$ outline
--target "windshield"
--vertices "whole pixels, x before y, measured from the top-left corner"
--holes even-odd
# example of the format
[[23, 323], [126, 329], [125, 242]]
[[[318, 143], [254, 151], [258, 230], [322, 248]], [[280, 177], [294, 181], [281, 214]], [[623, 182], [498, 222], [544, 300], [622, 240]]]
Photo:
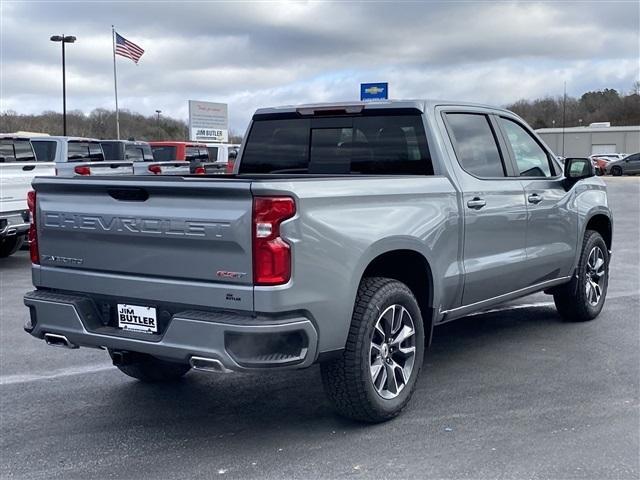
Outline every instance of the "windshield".
[[240, 165], [240, 173], [287, 173], [397, 175], [432, 175], [433, 171], [421, 115], [417, 113], [405, 114], [370, 115], [355, 117], [298, 118], [255, 120], [250, 131]]
[[152, 146], [152, 153], [154, 161], [173, 161], [177, 160], [176, 155], [177, 157], [177, 147], [173, 146]]

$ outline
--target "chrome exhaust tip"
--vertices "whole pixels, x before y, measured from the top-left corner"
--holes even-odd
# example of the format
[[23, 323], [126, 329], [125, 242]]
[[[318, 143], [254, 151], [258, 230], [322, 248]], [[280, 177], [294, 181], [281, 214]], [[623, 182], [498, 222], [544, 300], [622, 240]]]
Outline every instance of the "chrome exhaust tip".
[[76, 349], [80, 347], [74, 344], [68, 340], [66, 336], [57, 334], [49, 333], [44, 333], [44, 339], [47, 345], [71, 349]]
[[189, 362], [193, 369], [203, 371], [217, 373], [231, 373], [232, 371], [225, 367], [222, 362], [216, 359], [196, 356], [191, 356]]

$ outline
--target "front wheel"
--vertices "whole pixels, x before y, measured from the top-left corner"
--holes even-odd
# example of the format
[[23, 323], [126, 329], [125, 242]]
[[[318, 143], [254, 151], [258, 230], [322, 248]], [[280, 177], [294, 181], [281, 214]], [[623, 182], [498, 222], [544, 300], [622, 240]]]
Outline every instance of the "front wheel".
[[604, 306], [608, 285], [609, 263], [608, 249], [604, 240], [598, 232], [591, 230], [587, 230], [584, 236], [582, 249], [575, 277], [572, 281], [555, 291], [554, 300], [557, 310], [564, 319], [570, 321], [587, 321], [596, 318]]
[[358, 292], [345, 349], [341, 357], [321, 365], [322, 378], [325, 391], [340, 414], [351, 419], [370, 422], [382, 422], [397, 416], [408, 402], [413, 392], [423, 361], [425, 342], [423, 322], [420, 310], [414, 295], [404, 283], [388, 278], [372, 277], [363, 279]]
[[623, 173], [623, 171], [621, 167], [619, 166], [615, 166], [611, 168], [611, 174], [614, 176], [621, 176]]

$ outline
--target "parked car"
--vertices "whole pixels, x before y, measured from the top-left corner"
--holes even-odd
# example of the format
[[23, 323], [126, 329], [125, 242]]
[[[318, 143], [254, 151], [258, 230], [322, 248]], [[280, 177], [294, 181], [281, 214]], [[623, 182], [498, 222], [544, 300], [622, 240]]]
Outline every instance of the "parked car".
[[205, 170], [207, 174], [226, 173], [233, 171], [233, 164], [239, 152], [240, 145], [236, 144], [224, 144], [206, 143], [209, 154], [209, 163], [202, 163], [201, 165]]
[[622, 159], [613, 161], [608, 164], [606, 168], [607, 173], [615, 176], [619, 176], [629, 174], [640, 174], [640, 153], [635, 153], [626, 157]]
[[191, 161], [195, 160], [204, 161], [209, 161], [209, 154], [206, 145], [201, 143], [180, 141], [153, 141], [148, 143], [150, 143], [155, 161]]
[[[145, 170], [142, 166], [135, 166], [135, 174], [158, 174], [181, 175], [187, 173], [204, 173], [205, 168], [200, 165], [210, 161], [209, 154], [206, 144], [194, 142], [180, 141], [152, 141], [150, 144], [153, 152], [154, 160], [154, 164], [149, 164]], [[188, 162], [187, 166], [183, 163]]]
[[607, 166], [611, 161], [620, 159], [625, 157], [627, 155], [625, 154], [609, 153], [611, 154], [594, 154], [589, 157], [592, 161], [598, 175], [604, 175], [606, 171]]
[[212, 372], [247, 371], [263, 372], [306, 367], [320, 362], [323, 386], [339, 413], [361, 421], [378, 422], [397, 416], [412, 395], [435, 326], [538, 291], [552, 294], [560, 315], [571, 322], [593, 320], [603, 307], [607, 291], [612, 224], [605, 183], [595, 175], [589, 158], [567, 158], [563, 175], [550, 150], [521, 118], [506, 110], [465, 103], [422, 101], [394, 101], [377, 103], [327, 104], [257, 110], [232, 175], [107, 178], [36, 179], [31, 195], [33, 211], [32, 276], [36, 289], [23, 298], [31, 314], [25, 330], [52, 345], [74, 348], [84, 346], [107, 348], [115, 365], [126, 375], [148, 382], [176, 380], [192, 368]]
[[5, 134], [1, 134], [0, 139], [0, 258], [8, 257], [17, 251], [22, 245], [29, 228], [29, 214], [27, 206], [27, 192], [31, 190], [31, 182], [36, 175], [54, 175], [54, 163], [45, 161], [37, 161], [33, 148], [28, 137]]
[[148, 142], [127, 140], [101, 140], [100, 142], [105, 156], [105, 160], [123, 160], [137, 162], [148, 162], [154, 160], [153, 153]]
[[76, 176], [101, 175], [129, 175], [133, 173], [132, 161], [106, 161], [100, 140], [88, 138], [57, 136], [48, 136], [44, 137], [34, 137], [30, 139], [39, 160], [54, 162], [56, 175], [65, 177]]

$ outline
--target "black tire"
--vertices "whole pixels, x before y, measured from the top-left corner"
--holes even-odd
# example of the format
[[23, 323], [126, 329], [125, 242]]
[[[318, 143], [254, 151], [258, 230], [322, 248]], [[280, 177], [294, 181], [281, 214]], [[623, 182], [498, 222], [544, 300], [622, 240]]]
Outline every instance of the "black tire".
[[21, 234], [21, 236], [16, 236], [6, 237], [0, 240], [0, 258], [4, 258], [8, 257], [16, 252], [21, 247], [23, 243], [24, 238]]
[[[171, 382], [176, 381], [182, 377], [190, 370], [190, 366], [184, 364], [164, 361], [149, 355], [130, 352], [131, 363], [124, 365], [116, 365], [117, 368], [126, 375], [146, 383], [154, 383]], [[110, 356], [113, 354], [109, 351]]]
[[[558, 311], [564, 320], [568, 321], [579, 322], [593, 320], [598, 316], [604, 305], [608, 286], [609, 264], [609, 255], [605, 241], [597, 231], [587, 230], [584, 236], [582, 249], [575, 277], [572, 281], [565, 285], [556, 289], [554, 293], [554, 302]], [[601, 295], [596, 305], [590, 304], [587, 283], [590, 273], [590, 268], [588, 264], [590, 255], [595, 248], [599, 248], [602, 253], [604, 262], [604, 270], [602, 283], [600, 287]]]
[[614, 176], [621, 176], [623, 175], [623, 171], [621, 167], [619, 166], [613, 166], [611, 169], [611, 174]]
[[[409, 401], [414, 389], [422, 366], [425, 344], [425, 339], [423, 322], [419, 306], [411, 290], [404, 284], [393, 279], [378, 277], [362, 279], [357, 295], [345, 349], [341, 357], [321, 364], [321, 372], [324, 389], [339, 414], [351, 419], [373, 423], [386, 421], [398, 415]], [[415, 354], [409, 378], [395, 398], [385, 399], [377, 392], [371, 372], [371, 345], [376, 325], [383, 312], [393, 305], [399, 305], [408, 312], [413, 323]], [[382, 370], [387, 367], [383, 362]]]

